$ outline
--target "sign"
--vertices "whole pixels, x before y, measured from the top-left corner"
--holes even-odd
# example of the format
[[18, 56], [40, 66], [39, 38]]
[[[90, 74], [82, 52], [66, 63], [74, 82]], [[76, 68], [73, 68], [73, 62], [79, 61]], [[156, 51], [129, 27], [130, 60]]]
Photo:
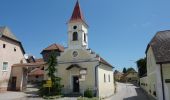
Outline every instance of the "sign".
[[52, 85], [50, 84], [43, 84], [43, 87], [52, 87]]
[[80, 70], [80, 75], [86, 75], [87, 74], [87, 70], [83, 69]]
[[51, 80], [47, 80], [46, 83], [47, 84], [48, 84], [52, 85], [52, 81]]

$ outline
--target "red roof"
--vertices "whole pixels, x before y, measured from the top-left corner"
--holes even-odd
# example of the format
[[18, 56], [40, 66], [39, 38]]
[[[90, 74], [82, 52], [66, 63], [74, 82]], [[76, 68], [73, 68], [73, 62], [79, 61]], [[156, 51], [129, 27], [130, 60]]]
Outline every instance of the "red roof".
[[44, 75], [44, 70], [41, 70], [41, 68], [35, 68], [35, 69], [31, 71], [28, 75], [33, 76], [39, 76]]
[[53, 44], [44, 49], [43, 50], [41, 53], [44, 51], [59, 50], [61, 52], [65, 51], [64, 50], [64, 47], [58, 44]]
[[81, 10], [80, 5], [78, 1], [78, 0], [77, 1], [77, 2], [74, 8], [72, 15], [70, 19], [70, 22], [74, 21], [78, 21], [79, 20], [84, 22], [85, 23], [82, 11]]

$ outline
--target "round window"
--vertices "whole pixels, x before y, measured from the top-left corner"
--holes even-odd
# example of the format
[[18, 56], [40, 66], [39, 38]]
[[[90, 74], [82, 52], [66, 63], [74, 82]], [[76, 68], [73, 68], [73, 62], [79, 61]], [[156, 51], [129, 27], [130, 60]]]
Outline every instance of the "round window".
[[77, 57], [78, 56], [78, 52], [77, 51], [73, 51], [73, 57]]
[[77, 29], [77, 26], [73, 26], [73, 29]]

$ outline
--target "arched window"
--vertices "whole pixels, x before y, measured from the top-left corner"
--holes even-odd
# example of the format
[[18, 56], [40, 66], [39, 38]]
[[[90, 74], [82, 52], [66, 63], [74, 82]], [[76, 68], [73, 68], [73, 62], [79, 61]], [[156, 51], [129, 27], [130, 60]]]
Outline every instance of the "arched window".
[[77, 41], [78, 40], [78, 36], [77, 32], [74, 32], [73, 35], [73, 41]]
[[86, 42], [86, 34], [84, 34], [84, 42]]

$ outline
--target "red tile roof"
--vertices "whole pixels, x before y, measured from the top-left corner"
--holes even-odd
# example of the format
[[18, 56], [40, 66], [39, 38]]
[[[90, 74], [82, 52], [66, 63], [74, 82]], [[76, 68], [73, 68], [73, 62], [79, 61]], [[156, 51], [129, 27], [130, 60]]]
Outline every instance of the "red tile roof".
[[77, 2], [74, 8], [72, 15], [70, 19], [70, 22], [75, 21], [82, 21], [87, 25], [85, 22], [83, 14], [81, 10], [80, 5], [78, 1], [78, 0], [77, 1]]
[[60, 52], [64, 52], [64, 47], [58, 44], [53, 44], [44, 49], [41, 53], [44, 51], [59, 50]]
[[44, 70], [41, 70], [41, 68], [35, 68], [35, 69], [31, 71], [28, 75], [33, 76], [39, 76], [44, 75]]

